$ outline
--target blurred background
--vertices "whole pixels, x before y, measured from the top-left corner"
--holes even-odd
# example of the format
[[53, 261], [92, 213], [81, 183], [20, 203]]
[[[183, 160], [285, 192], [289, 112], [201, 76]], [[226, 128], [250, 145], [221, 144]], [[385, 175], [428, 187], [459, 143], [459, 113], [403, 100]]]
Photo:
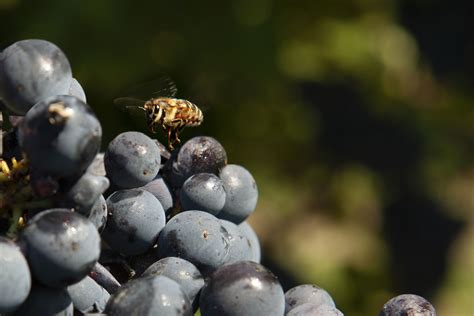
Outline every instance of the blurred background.
[[[39, 38], [51, 41], [64, 50], [71, 63], [74, 75], [84, 87], [89, 103], [97, 114], [104, 128], [103, 148], [121, 131], [136, 130], [148, 133], [144, 122], [114, 108], [112, 100], [123, 95], [132, 86], [167, 75], [176, 81], [179, 96], [190, 100], [206, 110], [202, 127], [185, 129], [182, 136], [183, 141], [199, 134], [213, 136], [226, 147], [229, 162], [245, 166], [256, 178], [260, 195], [256, 211], [249, 219], [260, 237], [264, 253], [264, 263], [278, 275], [285, 289], [301, 283], [314, 283], [326, 289], [346, 315], [375, 315], [389, 298], [402, 293], [419, 294], [431, 301], [440, 315], [474, 315], [474, 112], [474, 21], [463, 1], [363, 0], [339, 1], [328, 0], [142, 1], [92, 0], [48, 1], [0, 0], [0, 50], [20, 39]], [[167, 141], [161, 132], [157, 138]]]

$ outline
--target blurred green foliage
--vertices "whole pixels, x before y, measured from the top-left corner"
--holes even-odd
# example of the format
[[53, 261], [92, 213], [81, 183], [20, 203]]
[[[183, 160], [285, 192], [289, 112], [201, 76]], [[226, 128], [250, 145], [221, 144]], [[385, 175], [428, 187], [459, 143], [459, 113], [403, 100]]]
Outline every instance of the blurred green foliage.
[[301, 283], [314, 283], [326, 288], [346, 315], [375, 315], [389, 297], [403, 293], [418, 293], [433, 302], [440, 315], [472, 315], [474, 212], [474, 164], [473, 23], [463, 2], [391, 0], [311, 1], [268, 0], [202, 1], [36, 1], [0, 0], [0, 48], [21, 39], [38, 38], [52, 41], [64, 50], [72, 65], [74, 75], [84, 87], [90, 104], [98, 115], [105, 131], [103, 147], [119, 132], [127, 130], [147, 131], [144, 122], [129, 117], [112, 106], [112, 100], [132, 86], [167, 74], [178, 84], [178, 96], [191, 100], [206, 110], [203, 127], [184, 130], [183, 139], [202, 134], [216, 137], [228, 151], [229, 162], [246, 166], [256, 177], [260, 193], [257, 211], [250, 219], [262, 240], [266, 261], [280, 277], [285, 287]]

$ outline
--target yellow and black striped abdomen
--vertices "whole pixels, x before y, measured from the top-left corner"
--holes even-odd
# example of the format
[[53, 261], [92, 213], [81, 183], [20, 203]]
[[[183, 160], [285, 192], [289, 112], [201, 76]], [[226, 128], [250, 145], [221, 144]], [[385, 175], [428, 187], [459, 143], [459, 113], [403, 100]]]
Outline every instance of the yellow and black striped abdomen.
[[162, 113], [161, 117], [156, 119], [155, 122], [159, 121], [164, 126], [168, 127], [179, 128], [187, 126], [196, 126], [200, 125], [203, 120], [203, 115], [201, 110], [194, 104], [186, 100], [181, 99], [169, 98], [159, 98], [153, 100], [153, 104], [161, 109]]

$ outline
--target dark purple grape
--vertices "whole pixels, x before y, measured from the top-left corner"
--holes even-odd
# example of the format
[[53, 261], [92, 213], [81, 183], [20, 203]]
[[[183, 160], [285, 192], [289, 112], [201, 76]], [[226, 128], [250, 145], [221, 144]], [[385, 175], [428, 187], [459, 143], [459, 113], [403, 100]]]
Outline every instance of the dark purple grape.
[[17, 245], [5, 238], [0, 237], [0, 314], [14, 312], [27, 298], [31, 288], [31, 276], [28, 264], [23, 254]]
[[204, 136], [199, 136], [188, 140], [179, 150], [176, 154], [172, 155], [165, 165], [165, 170], [166, 178], [173, 187], [178, 188], [191, 176], [198, 173], [207, 173], [218, 174], [220, 170], [227, 164], [227, 155], [222, 145], [215, 138]]
[[310, 303], [317, 306], [324, 305], [335, 307], [335, 304], [331, 296], [323, 289], [313, 284], [302, 284], [304, 285], [299, 285], [288, 290], [285, 294], [285, 299], [286, 305], [285, 310], [287, 313], [294, 308], [299, 305], [306, 303]]
[[229, 221], [223, 220], [219, 220], [221, 224], [225, 229], [226, 240], [229, 240], [229, 253], [226, 260], [225, 264], [234, 263], [240, 261], [253, 261], [253, 255], [250, 244], [249, 240], [245, 237], [237, 225]]
[[193, 314], [191, 305], [188, 298], [181, 289], [180, 285], [176, 282], [164, 276], [149, 276], [130, 281], [121, 287], [110, 299], [107, 304], [105, 314], [116, 316], [128, 316], [132, 315], [149, 316], [161, 315], [172, 316], [190, 316]]
[[208, 173], [198, 173], [188, 178], [184, 183], [180, 191], [180, 199], [182, 210], [199, 210], [207, 212], [213, 215], [218, 214], [222, 209], [225, 203], [226, 197], [222, 181], [216, 175]]
[[323, 304], [324, 305], [317, 305], [310, 303], [306, 303], [299, 305], [292, 309], [292, 310], [285, 314], [285, 316], [344, 316], [343, 313], [336, 308], [332, 306]]
[[159, 235], [158, 244], [158, 253], [160, 258], [171, 257], [179, 257], [191, 262], [204, 274], [211, 272], [226, 262], [229, 252], [230, 243], [227, 232], [216, 217], [206, 212], [192, 210], [180, 213], [171, 218]]
[[58, 199], [59, 206], [66, 208], [71, 208], [82, 215], [88, 217], [94, 204], [110, 185], [108, 178], [101, 176], [97, 176], [86, 172], [65, 192], [61, 193]]
[[108, 217], [106, 226], [102, 234], [104, 241], [114, 250], [125, 255], [136, 255], [144, 253], [153, 246], [160, 232], [165, 225], [165, 213], [160, 203], [150, 192], [140, 189], [119, 190], [107, 198]]
[[72, 78], [68, 92], [68, 94], [76, 97], [85, 103], [87, 102], [85, 93], [82, 87], [78, 81], [74, 78]]
[[33, 217], [25, 228], [21, 237], [26, 245], [27, 260], [30, 265], [34, 278], [45, 285], [56, 287], [64, 287], [79, 281], [87, 275], [99, 258], [100, 252], [100, 237], [95, 226], [86, 218], [76, 213], [66, 209], [51, 209], [40, 213]]
[[106, 176], [106, 173], [104, 163], [104, 153], [97, 153], [87, 170], [88, 173], [98, 176]]
[[107, 208], [107, 204], [105, 199], [103, 195], [102, 196], [101, 194], [92, 207], [89, 215], [88, 218], [94, 225], [97, 229], [99, 233], [101, 233], [105, 227], [107, 220], [107, 214], [108, 216]]
[[122, 133], [115, 137], [109, 144], [104, 157], [104, 163], [107, 175], [112, 183], [122, 188], [134, 188], [142, 186], [153, 180], [159, 172], [161, 162], [159, 149], [153, 140], [143, 133], [130, 131]]
[[51, 97], [36, 104], [29, 110], [19, 128], [19, 136], [20, 144], [28, 159], [31, 169], [37, 173], [55, 178], [66, 178], [72, 176], [78, 177], [83, 173], [92, 161], [99, 150], [102, 133], [101, 125], [88, 105], [73, 96], [64, 95]]
[[244, 221], [255, 209], [258, 198], [258, 190], [254, 178], [248, 171], [248, 170], [238, 165], [229, 164], [223, 168], [218, 176], [222, 179], [224, 188], [226, 193], [226, 199], [224, 207], [218, 215], [219, 218], [228, 220], [238, 224]]
[[154, 263], [143, 273], [142, 277], [153, 276], [158, 276], [160, 275], [165, 276], [175, 281], [180, 285], [182, 290], [186, 294], [193, 306], [197, 308], [198, 300], [197, 295], [204, 284], [204, 280], [200, 272], [193, 264], [186, 260], [176, 257], [166, 257]]
[[16, 316], [73, 316], [73, 305], [70, 297], [65, 288], [54, 288], [45, 286], [38, 283], [34, 283], [31, 290], [30, 294], [27, 299], [13, 315]]
[[436, 316], [437, 314], [435, 309], [431, 303], [422, 297], [417, 295], [411, 294], [404, 294], [395, 297], [389, 300], [383, 307], [379, 315], [380, 316], [402, 316], [406, 315], [429, 316]]
[[250, 244], [251, 252], [252, 252], [251, 261], [255, 262], [260, 263], [261, 259], [261, 248], [258, 236], [257, 235], [251, 226], [246, 220], [238, 225], [238, 227], [241, 231], [243, 235], [247, 238]]
[[73, 303], [75, 309], [81, 313], [92, 312], [100, 312], [104, 311], [106, 305], [110, 295], [106, 290], [99, 285], [90, 277], [87, 276], [80, 281], [67, 287], [67, 291]]
[[263, 266], [254, 262], [246, 261], [242, 261], [236, 263], [222, 266], [212, 273], [207, 282], [201, 291], [200, 298], [200, 308], [202, 316], [212, 316], [241, 315], [252, 316], [269, 315], [280, 316], [284, 315], [285, 305], [284, 293], [280, 284], [276, 277], [267, 269]]
[[71, 84], [72, 76], [70, 65], [64, 53], [55, 45], [47, 41], [35, 39], [29, 39], [16, 42], [5, 49], [0, 56], [0, 97], [11, 112], [18, 114], [23, 115], [35, 104], [51, 96], [68, 94], [69, 88]]
[[173, 205], [173, 197], [171, 191], [169, 187], [161, 176], [157, 174], [157, 177], [150, 182], [141, 188], [151, 193], [159, 200], [162, 205], [164, 210], [167, 215], [171, 212]]

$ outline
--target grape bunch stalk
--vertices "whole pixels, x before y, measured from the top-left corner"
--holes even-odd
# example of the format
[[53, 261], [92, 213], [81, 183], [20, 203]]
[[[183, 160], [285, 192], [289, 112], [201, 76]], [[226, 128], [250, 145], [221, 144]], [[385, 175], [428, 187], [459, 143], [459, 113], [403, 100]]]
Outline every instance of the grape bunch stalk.
[[[193, 137], [171, 152], [157, 141], [140, 132], [130, 131], [119, 134], [107, 144], [101, 153], [102, 128], [80, 84], [72, 75], [70, 64], [63, 51], [51, 42], [33, 39], [15, 42], [0, 52], [0, 89], [1, 111], [6, 117], [2, 125], [2, 146], [0, 165], [0, 315], [195, 315], [243, 315], [248, 316], [289, 315], [343, 315], [328, 292], [314, 284], [303, 284], [284, 290], [276, 275], [260, 263], [262, 251], [257, 234], [247, 220], [255, 210], [258, 202], [258, 188], [252, 173], [241, 165], [229, 163], [226, 151], [220, 142], [209, 136]], [[395, 297], [383, 306], [380, 315], [436, 315], [433, 306], [422, 297], [407, 294]]]

